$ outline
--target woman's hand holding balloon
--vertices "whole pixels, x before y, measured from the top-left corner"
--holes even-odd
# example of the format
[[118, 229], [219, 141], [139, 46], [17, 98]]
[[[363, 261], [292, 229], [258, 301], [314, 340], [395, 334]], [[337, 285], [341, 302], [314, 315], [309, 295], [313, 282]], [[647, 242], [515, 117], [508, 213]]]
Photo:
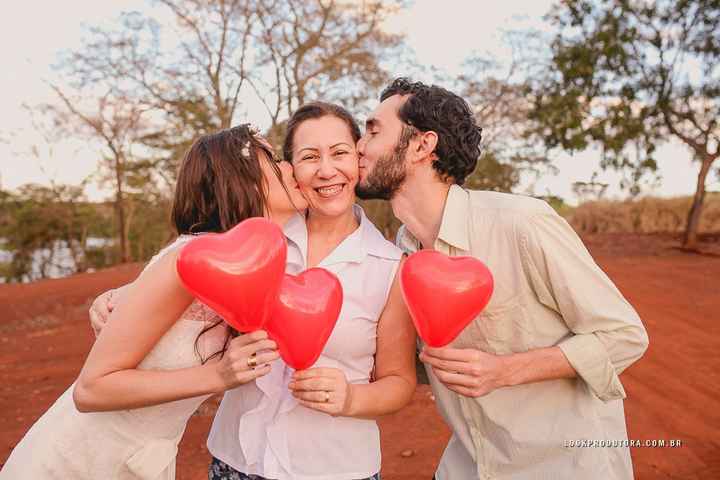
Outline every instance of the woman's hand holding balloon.
[[215, 369], [218, 379], [219, 392], [227, 390], [252, 381], [269, 373], [271, 369], [270, 362], [280, 358], [276, 343], [268, 337], [267, 332], [260, 330], [241, 335], [231, 340], [229, 345], [223, 356], [215, 365]]
[[350, 416], [352, 403], [352, 386], [348, 381], [343, 371], [335, 368], [322, 368], [318, 367], [295, 372], [289, 387], [293, 395], [301, 405], [334, 416]]

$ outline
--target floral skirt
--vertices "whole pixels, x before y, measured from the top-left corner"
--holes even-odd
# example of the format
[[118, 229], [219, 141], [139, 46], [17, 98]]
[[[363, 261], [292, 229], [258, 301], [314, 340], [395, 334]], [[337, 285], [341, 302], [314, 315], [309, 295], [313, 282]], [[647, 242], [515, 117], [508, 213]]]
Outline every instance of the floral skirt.
[[[230, 466], [219, 460], [213, 457], [208, 473], [208, 480], [270, 480], [258, 475], [245, 474], [234, 469]], [[360, 480], [381, 480], [380, 472], [374, 475], [365, 479], [357, 479]]]

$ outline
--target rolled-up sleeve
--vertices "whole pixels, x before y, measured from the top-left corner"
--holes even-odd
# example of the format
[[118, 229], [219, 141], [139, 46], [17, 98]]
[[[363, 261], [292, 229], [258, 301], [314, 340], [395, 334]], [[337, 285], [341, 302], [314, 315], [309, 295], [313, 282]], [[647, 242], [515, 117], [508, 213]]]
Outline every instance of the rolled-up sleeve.
[[537, 296], [544, 305], [558, 312], [570, 331], [569, 335], [557, 344], [571, 365], [599, 399], [608, 401], [625, 397], [625, 392], [618, 375], [642, 356], [648, 345], [647, 333], [637, 313], [593, 259], [577, 235], [563, 218], [552, 211], [527, 217], [516, 227], [520, 230], [524, 267]]

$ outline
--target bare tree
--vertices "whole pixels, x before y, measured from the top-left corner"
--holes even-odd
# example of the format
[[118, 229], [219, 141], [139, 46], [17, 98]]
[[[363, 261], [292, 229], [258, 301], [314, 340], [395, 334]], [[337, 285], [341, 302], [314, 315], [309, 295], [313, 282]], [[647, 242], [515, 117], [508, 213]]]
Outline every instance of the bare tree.
[[529, 33], [508, 32], [506, 38], [512, 52], [507, 62], [481, 55], [473, 55], [466, 60], [464, 73], [457, 78], [458, 89], [474, 110], [477, 121], [483, 130], [482, 153], [476, 170], [468, 179], [468, 185], [473, 188], [511, 192], [519, 183], [521, 171], [538, 173], [552, 167], [541, 142], [529, 135], [530, 125], [527, 115], [532, 106], [526, 98], [526, 80], [536, 66], [536, 58], [528, 53]]
[[68, 72], [81, 86], [103, 81], [112, 86], [116, 93], [139, 98], [163, 111], [173, 112], [178, 108], [186, 107], [189, 100], [205, 103], [205, 110], [210, 113], [212, 126], [219, 128], [229, 127], [238, 108], [240, 95], [246, 76], [246, 64], [251, 30], [255, 17], [250, 1], [159, 0], [170, 10], [173, 19], [172, 36], [162, 37], [168, 27], [159, 23], [155, 18], [144, 16], [136, 12], [123, 14], [116, 29], [91, 28], [84, 48], [70, 53], [63, 62]]
[[402, 37], [383, 32], [381, 22], [400, 7], [402, 3], [371, 0], [360, 2], [281, 0], [258, 0], [256, 9], [261, 30], [254, 36], [260, 63], [269, 65], [264, 76], [251, 79], [251, 84], [265, 105], [273, 127], [278, 125], [283, 115], [290, 116], [294, 109], [312, 99], [339, 101], [353, 107], [375, 95], [389, 76], [380, 64], [382, 59], [391, 58], [401, 44]]
[[137, 148], [139, 141], [152, 125], [146, 118], [148, 107], [136, 104], [109, 91], [95, 97], [84, 100], [77, 96], [71, 96], [60, 87], [52, 86], [60, 101], [58, 105], [45, 105], [44, 109], [53, 119], [57, 133], [85, 139], [96, 142], [100, 149], [101, 157], [101, 172], [103, 179], [113, 184], [116, 217], [121, 261], [126, 262], [131, 260], [130, 244], [128, 239], [132, 213], [132, 206], [127, 196], [130, 179], [148, 165], [139, 157], [134, 155], [133, 148]]
[[153, 132], [149, 132], [139, 141], [155, 151], [159, 173], [172, 185], [178, 161], [192, 140], [198, 135], [231, 126], [236, 119], [246, 78], [251, 28], [256, 23], [252, 1], [160, 0], [171, 16], [171, 22], [160, 22], [155, 18], [135, 12], [122, 14], [115, 28], [90, 27], [83, 48], [66, 53], [60, 64], [60, 70], [77, 90], [102, 85], [114, 94], [152, 111], [159, 128]]
[[380, 64], [382, 58], [390, 58], [402, 41], [401, 36], [386, 34], [381, 27], [382, 20], [401, 4], [398, 0], [352, 2], [284, 0], [159, 0], [171, 17], [171, 26], [152, 17], [135, 12], [122, 15], [116, 29], [91, 28], [84, 47], [65, 56], [60, 68], [79, 89], [100, 83], [109, 86], [114, 93], [156, 109], [155, 115], [165, 120], [162, 128], [142, 140], [146, 145], [155, 149], [166, 162], [165, 172], [172, 173], [178, 159], [195, 136], [235, 124], [242, 110], [241, 99], [255, 96], [265, 105], [272, 130], [281, 136], [283, 119], [306, 100], [319, 98], [355, 105], [373, 96], [388, 76]]
[[96, 141], [102, 147], [102, 178], [113, 186], [121, 261], [129, 261], [133, 256], [131, 226], [136, 205], [144, 201], [141, 197], [159, 176], [167, 186], [173, 186], [179, 160], [196, 136], [234, 125], [244, 109], [242, 99], [256, 96], [266, 106], [272, 130], [281, 136], [284, 118], [302, 103], [317, 98], [353, 105], [373, 97], [387, 76], [380, 63], [400, 47], [402, 38], [382, 31], [382, 20], [400, 4], [398, 0], [353, 2], [284, 0], [157, 0], [170, 20], [138, 12], [124, 13], [113, 28], [90, 27], [82, 47], [64, 54], [56, 67], [60, 78], [52, 85], [59, 101], [42, 109], [54, 120], [57, 131], [67, 136]]

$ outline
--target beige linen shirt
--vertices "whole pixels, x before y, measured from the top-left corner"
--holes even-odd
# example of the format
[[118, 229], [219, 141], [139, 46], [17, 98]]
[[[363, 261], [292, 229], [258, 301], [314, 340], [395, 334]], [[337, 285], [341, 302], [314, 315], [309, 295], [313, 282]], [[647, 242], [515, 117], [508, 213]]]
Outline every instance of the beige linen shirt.
[[[546, 202], [528, 197], [483, 191], [469, 191], [454, 185], [449, 192], [435, 249], [452, 256], [474, 256], [488, 265], [495, 278], [495, 290], [487, 307], [449, 346], [456, 348], [473, 348], [500, 355], [553, 346], [559, 346], [577, 373], [577, 378], [552, 380], [498, 389], [480, 398], [464, 397], [449, 390], [435, 377], [430, 366], [426, 366], [439, 410], [453, 432], [436, 473], [437, 480], [496, 479], [508, 480], [533, 479], [633, 479], [629, 449], [622, 442], [627, 439], [622, 399], [626, 396], [618, 374], [642, 356], [648, 345], [647, 334], [636, 312], [594, 261], [572, 228]], [[402, 226], [396, 243], [410, 254], [422, 247], [415, 237]], [[615, 442], [615, 446], [573, 447], [570, 442], [580, 440]]]

